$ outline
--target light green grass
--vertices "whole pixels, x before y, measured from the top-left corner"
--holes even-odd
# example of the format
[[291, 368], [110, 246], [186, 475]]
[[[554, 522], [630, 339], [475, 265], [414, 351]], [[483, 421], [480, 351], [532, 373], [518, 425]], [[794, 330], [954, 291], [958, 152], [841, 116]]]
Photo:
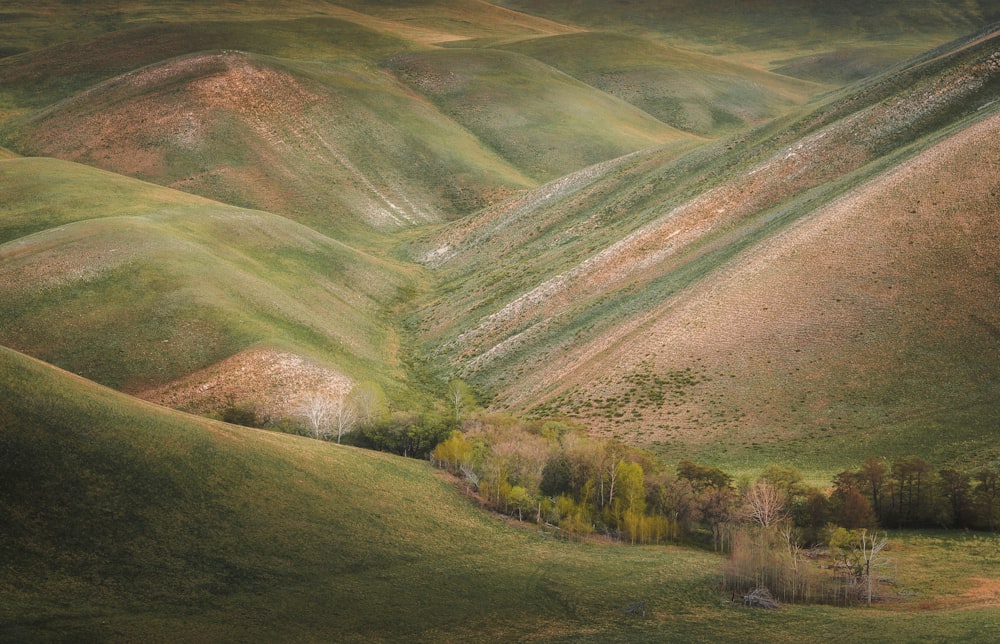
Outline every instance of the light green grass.
[[5, 205], [0, 226], [6, 237], [17, 237], [0, 246], [2, 341], [104, 384], [132, 390], [178, 378], [249, 347], [261, 344], [296, 350], [331, 365], [360, 380], [376, 380], [395, 390], [403, 375], [395, 368], [395, 332], [386, 313], [412, 284], [413, 270], [371, 257], [284, 218], [264, 212], [243, 210], [60, 161], [17, 159], [0, 162], [4, 178], [21, 187]]
[[519, 41], [502, 47], [537, 59], [597, 88], [633, 104], [662, 121], [682, 130], [705, 136], [717, 136], [753, 125], [786, 113], [812, 96], [827, 91], [826, 87], [760, 71], [751, 67], [723, 61], [718, 58], [669, 47], [650, 40], [616, 33], [587, 32], [583, 33]]
[[390, 59], [387, 64], [389, 69], [416, 90], [429, 97], [440, 109], [486, 142], [512, 164], [536, 179], [548, 180], [595, 163], [658, 144], [688, 137], [627, 103], [595, 89], [530, 58], [498, 50], [448, 50], [408, 54]]

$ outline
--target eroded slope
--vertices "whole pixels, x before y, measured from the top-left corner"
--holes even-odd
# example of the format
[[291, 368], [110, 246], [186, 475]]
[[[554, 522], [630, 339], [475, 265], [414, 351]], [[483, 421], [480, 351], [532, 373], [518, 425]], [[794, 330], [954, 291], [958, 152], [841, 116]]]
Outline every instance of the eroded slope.
[[[770, 397], [776, 383], [759, 375], [771, 372], [766, 360], [796, 361], [795, 346], [780, 344], [745, 357], [747, 371], [738, 374], [721, 364], [691, 373], [705, 357], [689, 350], [682, 361], [669, 344], [651, 346], [653, 320], [663, 317], [665, 327], [682, 336], [698, 321], [676, 316], [675, 304], [737, 262], [750, 260], [770, 237], [799, 220], [811, 220], [825, 203], [884, 172], [978, 120], [984, 121], [964, 142], [942, 182], [966, 181], [966, 188], [948, 199], [963, 200], [988, 240], [996, 233], [995, 156], [974, 149], [978, 139], [993, 137], [1000, 65], [994, 32], [987, 32], [923, 57], [898, 74], [874, 81], [781, 128], [769, 128], [724, 146], [699, 150], [675, 161], [671, 151], [641, 153], [560, 180], [431, 238], [413, 251], [443, 276], [441, 296], [428, 304], [419, 317], [427, 347], [496, 397], [496, 403], [574, 415], [634, 440], [657, 441], [673, 437], [690, 444], [735, 431], [734, 445], [747, 446], [756, 433], [798, 428], [812, 432], [844, 421], [853, 429], [873, 429], [878, 407], [842, 384], [843, 364], [817, 369], [809, 383], [783, 371], [798, 399], [776, 402], [772, 416], [752, 417], [745, 401]], [[917, 354], [948, 356], [958, 348], [917, 325], [905, 334], [865, 298], [849, 305], [859, 330], [873, 325], [900, 342], [884, 349], [898, 365], [881, 376], [882, 396], [898, 396], [899, 402], [883, 421], [901, 423], [902, 408], [919, 401], [943, 410], [966, 404], [972, 418], [954, 422], [969, 427], [992, 421], [981, 401], [994, 399], [996, 392], [956, 385], [969, 396], [961, 404], [946, 395], [927, 397], [937, 375]], [[934, 309], [944, 291], [933, 283], [950, 267], [958, 273], [949, 279], [989, 284], [992, 258], [935, 261], [917, 254], [894, 271], [921, 286], [909, 295], [914, 322], [921, 302]], [[990, 377], [996, 361], [988, 352], [993, 291], [968, 293], [970, 346], [959, 354], [956, 382]], [[944, 217], [950, 201], [923, 194], [931, 177], [907, 183], [911, 199], [921, 201], [930, 213], [910, 224], [935, 244], [956, 244], [971, 229], [936, 227], [935, 217]], [[706, 346], [726, 346], [730, 333], [722, 313], [708, 325]], [[702, 392], [696, 404], [681, 398], [681, 409], [663, 407], [666, 394], [686, 395], [691, 387]], [[830, 398], [802, 416], [804, 391], [828, 391]], [[787, 280], [822, 281], [824, 266], [788, 272]], [[743, 399], [735, 400], [720, 375], [744, 384]], [[822, 305], [803, 314], [812, 326], [823, 328]], [[759, 286], [766, 295], [781, 292], [785, 285], [777, 282]], [[656, 390], [640, 402], [634, 398], [649, 387]], [[845, 356], [860, 350], [844, 342]], [[780, 306], [768, 306], [774, 316], [784, 315]], [[860, 237], [838, 243], [864, 245]], [[931, 269], [939, 277], [921, 282]], [[854, 359], [874, 356], [861, 351]]]

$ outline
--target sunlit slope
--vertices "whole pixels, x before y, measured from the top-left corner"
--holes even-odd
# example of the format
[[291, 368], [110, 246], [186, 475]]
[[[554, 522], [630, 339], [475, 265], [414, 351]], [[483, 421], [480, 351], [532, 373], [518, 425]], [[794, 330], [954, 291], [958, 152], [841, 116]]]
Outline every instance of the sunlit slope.
[[[769, 128], [724, 146], [702, 148], [674, 162], [671, 152], [648, 151], [572, 175], [445, 230], [414, 247], [414, 255], [440, 272], [442, 287], [417, 318], [428, 351], [496, 397], [495, 404], [566, 413], [644, 444], [672, 440], [681, 448], [728, 436], [734, 451], [767, 441], [798, 449], [787, 439], [808, 436], [870, 437], [870, 445], [904, 444], [907, 435], [927, 437], [929, 451], [957, 445], [955, 431], [972, 438], [995, 421], [996, 319], [996, 241], [972, 244], [972, 238], [997, 239], [996, 101], [1000, 87], [994, 34], [978, 35], [922, 58], [899, 74], [876, 80], [795, 122]], [[735, 282], [711, 296], [767, 300], [801, 288], [805, 302], [769, 303], [756, 334], [770, 334], [775, 320], [793, 321], [811, 331], [796, 331], [841, 358], [812, 365], [809, 379], [795, 377], [808, 348], [786, 341], [741, 351], [732, 327], [748, 313], [719, 309], [716, 319], [701, 320], [683, 303], [732, 269], [752, 261], [776, 233], [818, 217], [823, 207], [861, 185], [880, 191], [893, 167], [927, 157], [947, 159], [946, 165], [924, 164], [923, 176], [903, 183], [899, 195], [874, 202], [894, 207], [905, 197], [923, 208], [903, 215], [907, 232], [883, 230], [878, 214], [843, 210], [845, 237], [821, 237], [800, 252], [803, 264], [755, 290]], [[907, 312], [898, 314], [873, 295], [846, 299], [832, 273], [856, 274], [856, 288], [883, 275], [892, 256], [893, 300]], [[878, 387], [865, 393], [846, 367], [851, 363]], [[844, 326], [826, 324], [829, 308], [854, 317]], [[853, 335], [886, 339], [877, 354]], [[710, 352], [728, 346], [730, 363], [720, 358], [708, 368]], [[807, 261], [824, 253], [840, 258], [834, 265]], [[967, 313], [951, 323], [944, 301]], [[865, 246], [884, 235], [885, 255]], [[952, 280], [971, 289], [947, 298]], [[965, 220], [948, 220], [956, 202]], [[937, 386], [945, 371], [956, 385]], [[872, 230], [846, 221], [860, 216]], [[901, 433], [879, 430], [893, 424]], [[951, 328], [947, 336], [930, 331]], [[851, 449], [865, 451], [859, 439]]]
[[13, 159], [0, 162], [0, 176], [11, 189], [0, 212], [4, 242], [0, 247], [0, 342], [104, 384], [131, 391], [173, 380], [253, 346], [267, 345], [311, 357], [352, 379], [376, 379], [391, 387], [398, 378], [395, 332], [383, 313], [413, 279], [398, 267], [366, 255], [294, 222], [265, 212], [240, 209], [62, 161], [35, 159]]
[[668, 126], [632, 105], [525, 56], [500, 50], [449, 49], [405, 54], [391, 58], [386, 63], [388, 69], [418, 92], [430, 98], [440, 109], [477, 136], [510, 163], [535, 179], [549, 180], [589, 165], [662, 143], [691, 138], [688, 134]]
[[530, 181], [446, 117], [368, 64], [349, 60], [317, 66], [294, 66], [244, 53], [222, 52], [195, 54], [148, 67], [109, 80], [8, 127], [7, 144], [22, 153], [57, 157], [88, 164], [231, 203], [284, 214], [325, 231], [351, 232], [371, 227], [386, 229], [440, 220], [481, 204], [492, 192], [523, 187]]
[[583, 33], [525, 40], [503, 47], [539, 60], [603, 91], [629, 102], [662, 121], [682, 130], [706, 136], [714, 136], [759, 123], [785, 113], [828, 88], [767, 72], [714, 57], [682, 50], [630, 35], [602, 32]]

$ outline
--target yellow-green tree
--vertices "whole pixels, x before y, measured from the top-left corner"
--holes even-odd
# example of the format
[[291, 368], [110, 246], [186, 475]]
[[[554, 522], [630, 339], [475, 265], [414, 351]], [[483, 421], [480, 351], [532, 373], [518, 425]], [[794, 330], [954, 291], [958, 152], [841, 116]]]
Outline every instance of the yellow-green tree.
[[454, 473], [459, 473], [463, 466], [471, 465], [473, 452], [473, 446], [461, 431], [453, 430], [447, 439], [436, 446], [432, 453], [432, 458], [435, 463], [450, 470]]

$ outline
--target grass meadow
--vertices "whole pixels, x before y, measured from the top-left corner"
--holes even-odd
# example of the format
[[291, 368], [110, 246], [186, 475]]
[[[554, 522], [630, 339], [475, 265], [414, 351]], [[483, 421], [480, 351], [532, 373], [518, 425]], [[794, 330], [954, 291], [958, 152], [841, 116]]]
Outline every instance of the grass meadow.
[[[790, 642], [822, 638], [837, 641], [990, 641], [1000, 627], [995, 607], [1000, 548], [997, 536], [954, 533], [893, 533], [889, 561], [898, 598], [869, 609], [790, 605], [773, 612], [743, 608], [719, 592], [721, 557], [709, 551], [678, 546], [637, 547], [611, 543], [561, 541], [485, 513], [428, 464], [297, 437], [221, 424], [139, 402], [5, 349], [0, 354], [0, 441], [5, 457], [0, 464], [0, 499], [6, 516], [0, 546], [7, 564], [0, 574], [0, 634], [7, 640], [131, 641], [136, 639], [205, 640], [469, 641], [506, 640], [569, 641], [701, 641], [742, 639]], [[646, 602], [646, 616], [622, 612], [636, 602]]]
[[890, 593], [871, 608], [801, 605], [766, 611], [746, 608], [721, 591], [723, 557], [698, 545], [634, 546], [598, 539], [567, 541], [486, 512], [429, 463], [184, 414], [126, 396], [199, 377], [228, 359], [257, 354], [302, 357], [326, 376], [381, 384], [396, 411], [439, 406], [444, 383], [461, 375], [493, 410], [565, 414], [673, 462], [688, 458], [749, 478], [771, 464], [796, 465], [817, 486], [867, 457], [918, 454], [933, 463], [970, 469], [997, 463], [996, 250], [998, 96], [996, 0], [869, 3], [767, 0], [734, 12], [730, 0], [652, 2], [256, 0], [240, 3], [134, 2], [9, 2], [0, 11], [0, 446], [0, 641], [804, 642], [1000, 641], [1000, 536], [953, 531], [892, 532], [883, 570]]

